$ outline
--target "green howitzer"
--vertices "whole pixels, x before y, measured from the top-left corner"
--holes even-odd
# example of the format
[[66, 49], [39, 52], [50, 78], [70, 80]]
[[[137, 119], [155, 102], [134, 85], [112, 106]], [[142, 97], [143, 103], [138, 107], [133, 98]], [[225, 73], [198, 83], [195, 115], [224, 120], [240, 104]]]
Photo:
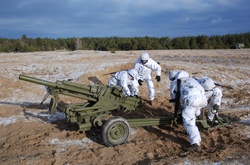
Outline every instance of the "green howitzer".
[[[19, 77], [20, 80], [22, 80], [42, 85], [46, 86], [48, 94], [52, 95], [53, 97], [50, 102], [49, 111], [51, 114], [55, 113], [56, 109], [66, 113], [67, 114], [67, 118], [70, 122], [75, 123], [79, 123], [79, 128], [84, 131], [88, 130], [92, 127], [92, 123], [95, 126], [101, 126], [102, 124], [101, 119], [111, 114], [110, 111], [115, 110], [122, 110], [125, 112], [136, 110], [140, 104], [141, 99], [134, 97], [128, 97], [124, 96], [120, 87], [110, 87], [105, 85], [95, 86], [85, 86], [81, 84], [76, 83], [65, 80], [61, 81], [56, 81], [55, 83], [21, 74]], [[88, 101], [83, 103], [71, 104], [60, 104], [59, 99], [60, 94], [82, 99]]]
[[[141, 99], [137, 97], [129, 97], [124, 95], [120, 87], [110, 87], [106, 85], [91, 86], [87, 86], [69, 81], [65, 80], [61, 81], [52, 82], [32, 77], [22, 74], [20, 74], [18, 79], [22, 80], [37, 84], [43, 85], [47, 88], [47, 93], [44, 98], [42, 104], [49, 95], [53, 96], [50, 101], [49, 108], [49, 112], [52, 114], [56, 112], [56, 110], [64, 112], [68, 122], [71, 123], [76, 123], [78, 126], [80, 131], [85, 131], [89, 130], [93, 127], [102, 127], [102, 138], [104, 142], [107, 146], [114, 146], [126, 142], [130, 134], [130, 127], [161, 125], [171, 124], [173, 120], [164, 118], [155, 118], [133, 119], [125, 119], [119, 116], [111, 117], [114, 110], [122, 111], [125, 113], [129, 113], [138, 109], [141, 104]], [[67, 104], [60, 102], [59, 95], [64, 95], [85, 100], [84, 102], [80, 103], [71, 103]]]

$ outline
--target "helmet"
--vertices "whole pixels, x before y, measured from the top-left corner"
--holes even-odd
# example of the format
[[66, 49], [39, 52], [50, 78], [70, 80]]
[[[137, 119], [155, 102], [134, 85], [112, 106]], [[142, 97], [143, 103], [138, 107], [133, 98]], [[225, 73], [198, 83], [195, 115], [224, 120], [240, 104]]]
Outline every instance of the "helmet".
[[135, 78], [139, 75], [138, 74], [137, 70], [133, 69], [129, 69], [131, 70], [128, 70], [128, 74], [134, 78]]
[[203, 77], [205, 78], [199, 79], [199, 81], [198, 81], [205, 90], [210, 90], [214, 88], [215, 86], [214, 82], [211, 78], [207, 77]]
[[181, 71], [178, 70], [172, 70], [174, 71], [170, 71], [169, 76], [169, 80], [173, 81], [178, 73]]
[[179, 71], [176, 76], [176, 79], [180, 79], [185, 77], [189, 77], [189, 73], [188, 73], [185, 71]]
[[170, 72], [169, 75], [169, 80], [174, 81], [172, 80], [179, 79], [180, 79], [184, 77], [189, 77], [189, 73], [185, 72], [187, 71], [178, 70], [174, 70]]
[[140, 56], [141, 61], [142, 60], [146, 60], [145, 61], [149, 59], [149, 54], [147, 53], [142, 53]]

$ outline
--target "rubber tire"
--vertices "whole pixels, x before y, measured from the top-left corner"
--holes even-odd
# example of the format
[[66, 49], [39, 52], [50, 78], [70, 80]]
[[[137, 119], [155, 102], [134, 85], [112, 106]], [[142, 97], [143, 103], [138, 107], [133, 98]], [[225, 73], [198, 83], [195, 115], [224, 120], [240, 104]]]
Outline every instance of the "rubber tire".
[[113, 117], [106, 121], [105, 122], [102, 127], [102, 138], [105, 145], [110, 147], [121, 144], [125, 143], [128, 139], [130, 135], [130, 127], [128, 123], [124, 118], [115, 116], [117, 117]]

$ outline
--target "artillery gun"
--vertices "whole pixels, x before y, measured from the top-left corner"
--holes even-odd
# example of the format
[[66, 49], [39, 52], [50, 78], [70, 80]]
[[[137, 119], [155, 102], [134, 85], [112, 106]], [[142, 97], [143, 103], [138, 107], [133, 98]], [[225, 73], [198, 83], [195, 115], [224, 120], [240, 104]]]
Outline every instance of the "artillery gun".
[[[18, 79], [42, 85], [43, 85], [47, 88], [47, 93], [41, 103], [43, 103], [50, 94], [52, 97], [50, 101], [49, 108], [49, 112], [52, 114], [56, 112], [56, 110], [60, 111], [64, 113], [68, 122], [77, 124], [80, 131], [87, 131], [94, 127], [102, 127], [102, 139], [106, 146], [113, 146], [124, 143], [128, 140], [130, 133], [130, 127], [156, 126], [159, 125], [170, 125], [172, 126], [176, 124], [180, 121], [177, 115], [177, 111], [179, 106], [178, 103], [175, 108], [175, 113], [174, 118], [156, 118], [126, 119], [120, 116], [113, 116], [113, 112], [117, 111], [121, 111], [124, 113], [129, 113], [133, 111], [136, 111], [141, 104], [141, 99], [137, 97], [129, 97], [124, 95], [120, 87], [110, 87], [106, 85], [91, 86], [87, 86], [77, 83], [65, 80], [61, 81], [52, 82], [32, 77], [23, 74], [20, 74]], [[61, 102], [60, 101], [59, 95], [64, 95], [85, 100], [81, 103], [70, 103], [66, 104]], [[197, 120], [197, 122], [200, 122], [204, 128], [208, 129], [213, 128], [207, 124], [206, 119], [202, 120]]]
[[[113, 111], [122, 111], [125, 113], [129, 113], [132, 111], [136, 111], [141, 104], [141, 99], [137, 97], [129, 97], [124, 95], [120, 87], [110, 87], [106, 85], [91, 86], [87, 86], [69, 81], [65, 80], [61, 81], [52, 82], [32, 77], [22, 74], [20, 74], [18, 79], [46, 86], [47, 92], [48, 92], [42, 102], [50, 95], [54, 96], [50, 100], [49, 108], [49, 112], [52, 114], [58, 110], [65, 113], [66, 118], [69, 123], [76, 123], [78, 126], [80, 131], [85, 131], [89, 130], [93, 127], [102, 127], [102, 138], [104, 142], [107, 146], [112, 146], [120, 144], [126, 142], [130, 134], [130, 127], [147, 126], [157, 125], [164, 124], [171, 122], [170, 120], [160, 119], [129, 119], [127, 120], [122, 117], [116, 116], [111, 117]], [[74, 103], [64, 104], [60, 102], [59, 95], [64, 95], [85, 100], [81, 103]]]

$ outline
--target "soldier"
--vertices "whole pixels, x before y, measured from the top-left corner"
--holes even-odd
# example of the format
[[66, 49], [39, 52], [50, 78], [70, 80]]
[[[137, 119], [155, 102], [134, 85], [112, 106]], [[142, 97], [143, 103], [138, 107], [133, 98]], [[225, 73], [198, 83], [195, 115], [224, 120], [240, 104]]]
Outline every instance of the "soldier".
[[180, 93], [181, 112], [184, 128], [187, 133], [189, 141], [190, 141], [190, 146], [184, 148], [184, 150], [189, 151], [193, 150], [194, 151], [200, 151], [201, 149], [200, 144], [201, 146], [201, 138], [199, 130], [197, 126], [196, 125], [196, 116], [199, 116], [201, 112], [201, 109], [207, 105], [207, 102], [204, 89], [203, 88], [194, 78], [188, 76], [190, 75], [185, 72], [186, 71], [182, 71], [178, 72], [174, 71], [170, 73], [170, 80], [172, 80], [170, 92], [174, 93], [171, 95], [172, 99], [176, 99], [177, 93], [177, 79], [181, 80], [180, 87], [180, 89], [178, 89]]
[[138, 97], [138, 91], [139, 93], [138, 86], [139, 86], [138, 81], [138, 74], [136, 70], [134, 69], [129, 69], [131, 70], [124, 71], [120, 71], [115, 73], [115, 75], [110, 78], [108, 82], [108, 86], [118, 86], [122, 87], [123, 92], [125, 96], [134, 96]]
[[150, 105], [153, 105], [153, 102], [155, 94], [154, 84], [152, 78], [152, 70], [156, 70], [156, 76], [155, 78], [157, 82], [160, 82], [161, 78], [161, 66], [151, 58], [150, 58], [148, 53], [142, 53], [135, 63], [134, 68], [135, 69], [137, 70], [139, 75], [139, 79], [138, 81], [139, 85], [142, 85], [144, 79], [146, 81], [148, 90], [148, 93], [150, 101]]
[[[204, 108], [207, 110], [208, 120], [209, 122], [213, 122], [215, 115], [218, 115], [218, 111], [221, 104], [222, 92], [218, 87], [216, 87], [214, 82], [211, 78], [207, 77], [201, 77], [203, 78], [196, 79], [201, 85], [204, 88], [206, 97], [207, 99], [207, 106]], [[215, 123], [219, 121], [214, 121]]]

